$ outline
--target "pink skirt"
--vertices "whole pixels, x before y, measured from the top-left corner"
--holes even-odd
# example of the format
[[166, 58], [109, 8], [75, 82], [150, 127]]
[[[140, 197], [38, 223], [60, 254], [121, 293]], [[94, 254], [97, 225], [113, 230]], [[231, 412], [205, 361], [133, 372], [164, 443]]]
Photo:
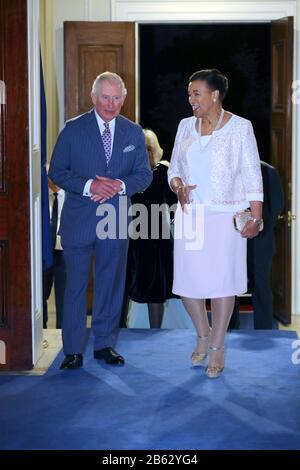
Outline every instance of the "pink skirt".
[[[180, 296], [198, 299], [207, 299], [239, 295], [247, 291], [247, 239], [242, 237], [235, 229], [233, 223], [233, 213], [212, 211], [207, 208], [200, 214], [196, 216], [194, 207], [192, 223], [190, 217], [187, 221], [187, 215], [183, 213], [179, 204], [175, 215], [174, 264], [173, 292]], [[194, 239], [191, 237], [195, 231]], [[188, 211], [191, 211], [191, 204]]]

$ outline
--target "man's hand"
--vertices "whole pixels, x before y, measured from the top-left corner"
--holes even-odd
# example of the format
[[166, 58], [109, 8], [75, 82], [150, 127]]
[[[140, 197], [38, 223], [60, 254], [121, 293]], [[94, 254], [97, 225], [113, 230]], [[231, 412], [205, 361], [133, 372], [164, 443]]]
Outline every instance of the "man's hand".
[[116, 195], [116, 194], [122, 190], [121, 181], [96, 175], [96, 177], [91, 184], [90, 191], [92, 194], [91, 198], [94, 202], [98, 202], [102, 203], [106, 201]]

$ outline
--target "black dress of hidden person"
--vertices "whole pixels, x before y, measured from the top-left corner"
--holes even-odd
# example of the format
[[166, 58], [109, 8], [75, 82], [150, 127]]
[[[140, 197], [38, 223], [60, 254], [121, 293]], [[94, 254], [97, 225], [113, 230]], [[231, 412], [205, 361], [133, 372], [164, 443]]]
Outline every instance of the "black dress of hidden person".
[[167, 179], [168, 162], [164, 160], [160, 160], [152, 169], [153, 173], [153, 180], [150, 186], [142, 193], [138, 193], [131, 197], [132, 204], [143, 204], [147, 207], [148, 213], [148, 239], [137, 238], [136, 240], [130, 239], [128, 256], [127, 279], [127, 291], [131, 300], [140, 303], [163, 303], [165, 300], [176, 296], [172, 293], [173, 273], [173, 246], [172, 237], [166, 239], [162, 239], [162, 215], [160, 215], [159, 232], [159, 239], [151, 239], [151, 228], [154, 222], [151, 218], [151, 204], [155, 204], [159, 205], [166, 203], [170, 207], [177, 202], [177, 198], [171, 190], [168, 184]]

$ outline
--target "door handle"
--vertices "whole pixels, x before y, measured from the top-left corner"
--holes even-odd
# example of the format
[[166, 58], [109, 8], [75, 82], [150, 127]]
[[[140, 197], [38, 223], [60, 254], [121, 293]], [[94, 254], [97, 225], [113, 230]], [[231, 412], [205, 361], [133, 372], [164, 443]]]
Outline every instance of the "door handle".
[[294, 213], [293, 215], [291, 211], [288, 211], [288, 227], [291, 227], [291, 222], [294, 220], [296, 220], [296, 216]]
[[[296, 220], [296, 215], [294, 214], [290, 211], [287, 212], [287, 217], [288, 227], [291, 227], [291, 224], [293, 220]], [[286, 220], [286, 215], [284, 214], [278, 216], [278, 220]]]

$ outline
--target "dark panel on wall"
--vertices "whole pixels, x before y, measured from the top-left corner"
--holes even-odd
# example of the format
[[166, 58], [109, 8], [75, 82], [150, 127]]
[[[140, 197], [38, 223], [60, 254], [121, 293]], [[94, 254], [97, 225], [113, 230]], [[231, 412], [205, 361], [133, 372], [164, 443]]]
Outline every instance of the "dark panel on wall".
[[79, 103], [78, 113], [81, 114], [90, 109], [92, 105], [90, 96], [91, 86], [95, 78], [99, 74], [99, 70], [109, 70], [111, 71], [120, 70], [122, 66], [122, 56], [123, 50], [122, 46], [93, 46], [86, 45], [82, 46], [79, 46], [78, 50], [79, 72], [79, 84], [78, 84], [80, 92], [78, 97]]
[[291, 212], [292, 208], [292, 97], [293, 63], [293, 38], [294, 32], [293, 17], [287, 17], [272, 21], [271, 30], [271, 56], [272, 60], [271, 75], [271, 143], [271, 162], [279, 171], [285, 195], [285, 207], [276, 226], [276, 251], [273, 259], [272, 274], [272, 279], [274, 306], [274, 315], [284, 324], [291, 324], [291, 262], [291, 229], [293, 216]]
[[135, 120], [135, 24], [130, 22], [78, 22], [66, 21], [64, 25], [65, 76], [65, 118], [68, 119], [88, 111], [93, 107], [90, 95], [92, 85], [97, 75], [107, 70], [117, 72], [125, 82], [128, 94], [121, 113], [130, 119]]

